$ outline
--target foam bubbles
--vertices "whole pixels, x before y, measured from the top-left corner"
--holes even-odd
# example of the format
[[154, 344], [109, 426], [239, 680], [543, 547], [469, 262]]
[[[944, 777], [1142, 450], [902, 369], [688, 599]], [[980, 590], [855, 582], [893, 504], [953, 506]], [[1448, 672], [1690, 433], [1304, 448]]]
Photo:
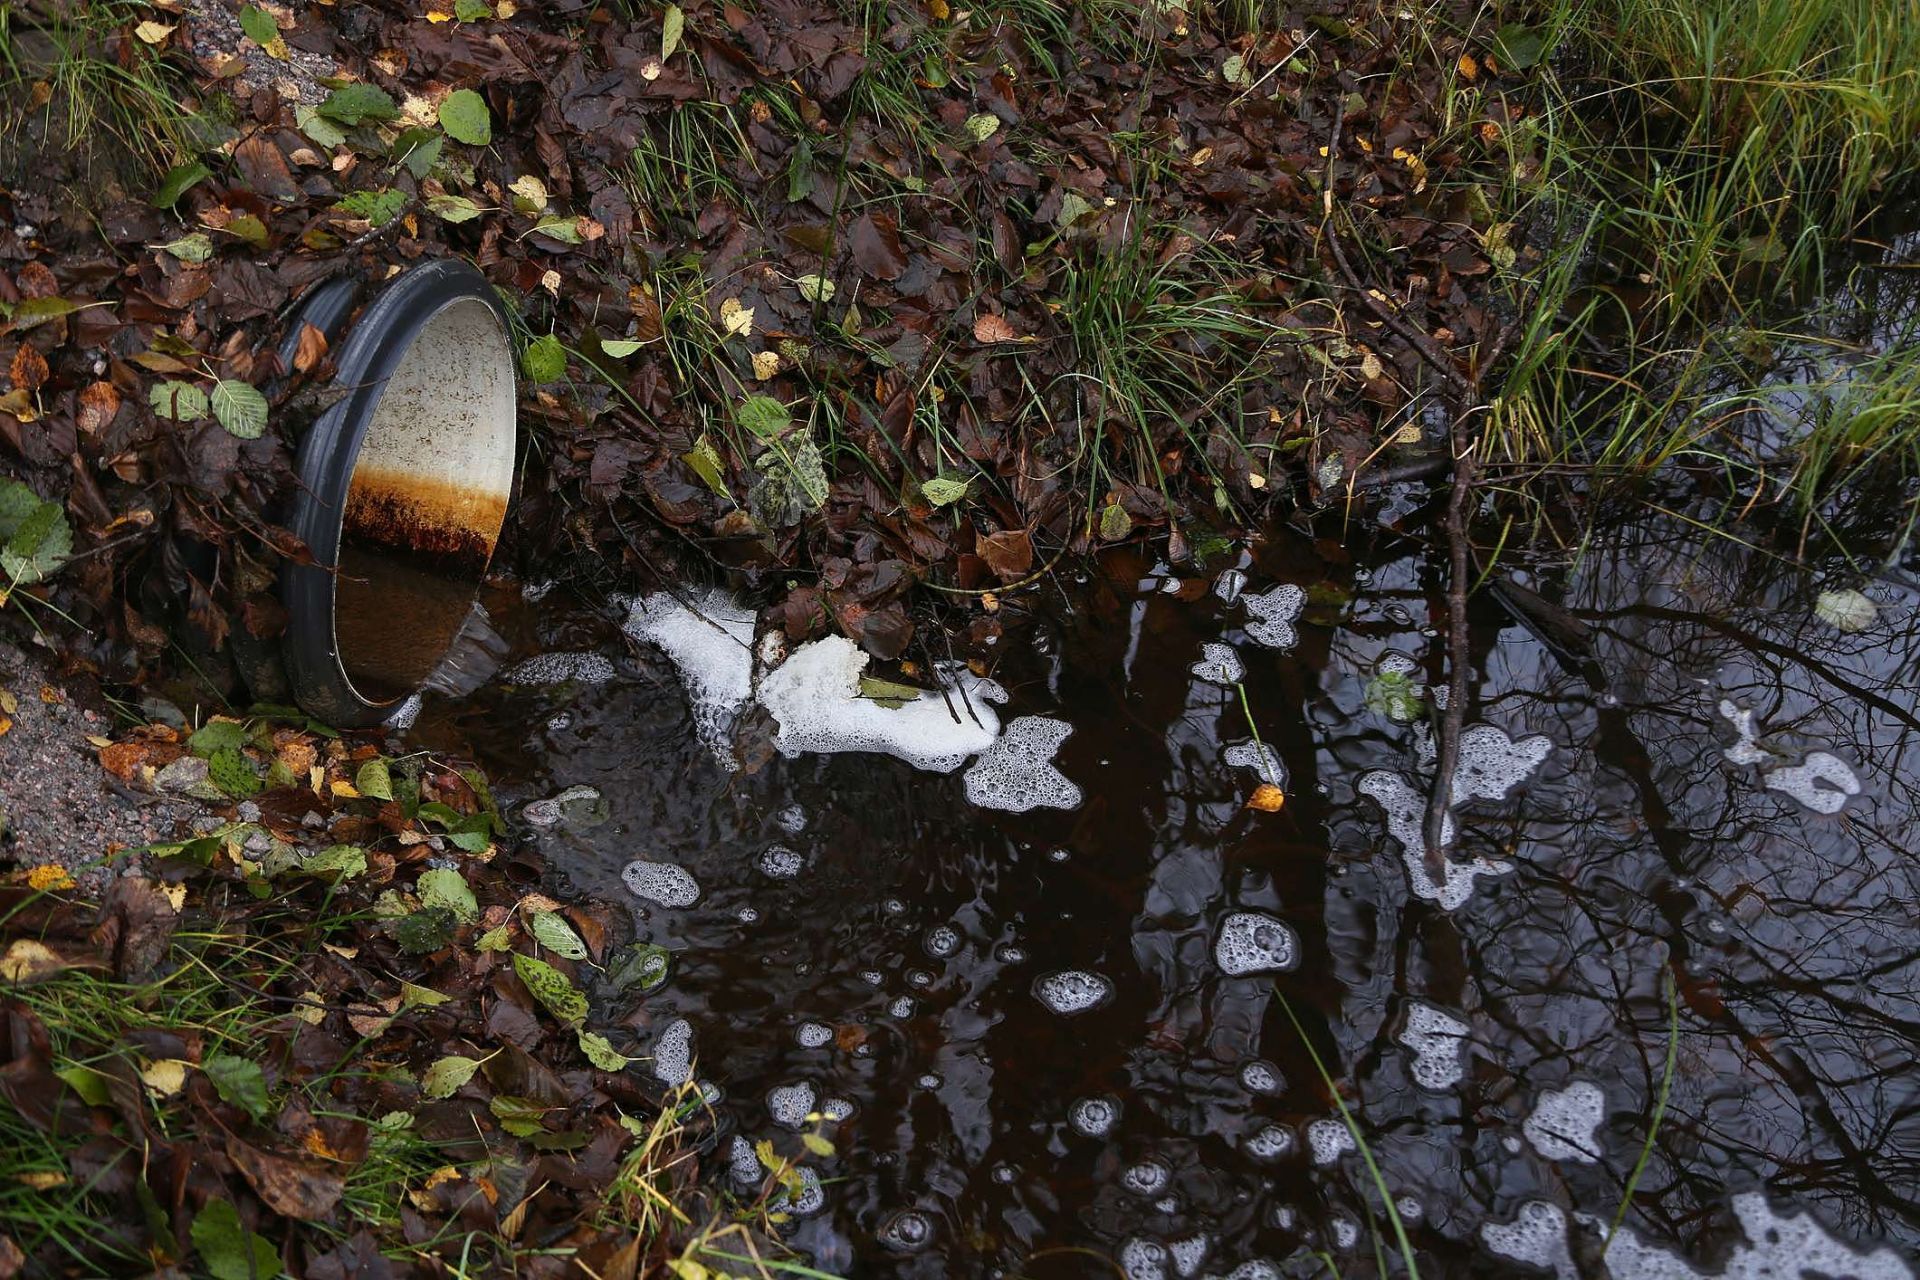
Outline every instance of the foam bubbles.
[[667, 908], [684, 908], [693, 906], [700, 898], [700, 888], [691, 874], [674, 864], [637, 860], [624, 867], [622, 878], [629, 891], [641, 898]]
[[1830, 815], [1840, 811], [1850, 797], [1860, 794], [1861, 785], [1851, 767], [1827, 751], [1814, 751], [1807, 754], [1800, 765], [1781, 767], [1765, 773], [1762, 780], [1766, 788], [1784, 793], [1812, 811]]
[[1241, 1086], [1251, 1093], [1261, 1095], [1278, 1094], [1284, 1087], [1284, 1081], [1277, 1067], [1263, 1060], [1254, 1060], [1246, 1063], [1239, 1069], [1238, 1078]]
[[1273, 917], [1253, 912], [1234, 912], [1225, 916], [1215, 942], [1214, 955], [1216, 963], [1228, 977], [1279, 972], [1292, 968], [1298, 961], [1298, 941], [1289, 926]]
[[960, 665], [943, 668], [957, 685], [950, 694], [928, 691], [896, 708], [859, 695], [859, 683], [870, 658], [846, 637], [830, 636], [799, 647], [778, 669], [762, 677], [758, 699], [780, 725], [774, 744], [788, 758], [807, 753], [878, 752], [896, 756], [914, 767], [931, 772], [952, 772], [968, 757], [992, 747], [999, 733], [999, 719], [988, 703], [1005, 702], [1006, 694], [997, 683], [976, 677]]
[[1229, 767], [1250, 769], [1255, 772], [1260, 782], [1284, 788], [1289, 777], [1277, 750], [1271, 744], [1248, 741], [1229, 745], [1224, 752], [1224, 761]]
[[1596, 1163], [1600, 1157], [1601, 1149], [1594, 1132], [1605, 1117], [1605, 1096], [1600, 1086], [1590, 1081], [1577, 1080], [1558, 1091], [1549, 1090], [1541, 1092], [1532, 1112], [1523, 1123], [1522, 1130], [1528, 1142], [1546, 1159]]
[[[1398, 773], [1375, 771], [1362, 776], [1357, 789], [1377, 802], [1384, 812], [1388, 834], [1400, 843], [1412, 893], [1418, 897], [1434, 901], [1444, 910], [1456, 910], [1471, 897], [1476, 877], [1506, 875], [1514, 869], [1512, 865], [1494, 862], [1480, 855], [1466, 862], [1448, 857], [1443, 866], [1443, 880], [1436, 885], [1426, 861], [1423, 827], [1426, 802]], [[1450, 813], [1443, 826], [1443, 835], [1450, 843], [1454, 827]]]
[[804, 858], [798, 853], [781, 845], [773, 845], [763, 852], [759, 860], [760, 871], [772, 879], [790, 879], [798, 877], [804, 868]]
[[1081, 1013], [1102, 1005], [1112, 996], [1114, 988], [1111, 982], [1101, 975], [1087, 971], [1067, 970], [1042, 976], [1034, 983], [1033, 992], [1036, 998], [1052, 1012], [1065, 1016]]
[[1558, 1280], [1574, 1280], [1577, 1275], [1567, 1242], [1567, 1220], [1562, 1210], [1547, 1201], [1533, 1200], [1522, 1205], [1514, 1221], [1509, 1224], [1484, 1223], [1481, 1229], [1481, 1239], [1490, 1252], [1514, 1261], [1550, 1270]]
[[692, 1026], [686, 1019], [675, 1019], [662, 1029], [655, 1042], [652, 1063], [653, 1075], [665, 1085], [676, 1088], [687, 1084], [692, 1076], [693, 1053]]
[[1075, 1100], [1069, 1108], [1068, 1121], [1071, 1127], [1082, 1136], [1090, 1138], [1103, 1138], [1110, 1133], [1120, 1118], [1122, 1107], [1118, 1100], [1109, 1096], [1094, 1096]]
[[807, 1116], [815, 1110], [816, 1092], [813, 1085], [806, 1081], [797, 1081], [771, 1088], [766, 1096], [767, 1109], [774, 1122], [786, 1128], [798, 1130], [804, 1126]]
[[1277, 1265], [1264, 1259], [1255, 1259], [1243, 1263], [1226, 1276], [1223, 1280], [1282, 1280], [1282, 1273]]
[[1290, 1153], [1295, 1145], [1291, 1130], [1276, 1124], [1270, 1124], [1257, 1131], [1245, 1140], [1242, 1148], [1250, 1158], [1262, 1162], [1277, 1161]]
[[1157, 1195], [1169, 1185], [1173, 1173], [1162, 1161], [1147, 1159], [1132, 1164], [1122, 1171], [1121, 1184], [1128, 1191], [1143, 1198]]
[[1212, 590], [1216, 597], [1226, 603], [1231, 604], [1239, 598], [1245, 587], [1248, 577], [1243, 571], [1236, 569], [1229, 569], [1222, 572], [1214, 582]]
[[1406, 1025], [1397, 1040], [1414, 1054], [1412, 1073], [1415, 1082], [1423, 1088], [1436, 1091], [1446, 1090], [1458, 1083], [1464, 1073], [1460, 1052], [1470, 1029], [1465, 1023], [1438, 1009], [1415, 1003], [1409, 1010]]
[[925, 1213], [910, 1209], [896, 1212], [883, 1221], [874, 1234], [881, 1244], [896, 1252], [909, 1253], [918, 1252], [928, 1247], [934, 1239], [934, 1221]]
[[911, 1017], [915, 1010], [915, 1002], [911, 996], [899, 996], [888, 1005], [888, 1014], [897, 1019], [905, 1019]]
[[1306, 1138], [1313, 1162], [1317, 1165], [1327, 1165], [1336, 1162], [1343, 1154], [1357, 1150], [1353, 1135], [1341, 1119], [1326, 1117], [1312, 1121], [1307, 1127]]
[[808, 816], [804, 808], [796, 803], [785, 807], [776, 816], [776, 821], [782, 830], [791, 835], [797, 834], [804, 830], [808, 822]]
[[[1780, 1277], [1833, 1276], [1854, 1280], [1914, 1280], [1914, 1271], [1889, 1247], [1863, 1253], [1832, 1237], [1812, 1214], [1776, 1213], [1764, 1192], [1752, 1191], [1732, 1196], [1732, 1210], [1747, 1240], [1732, 1249], [1717, 1276], [1722, 1280], [1773, 1280]], [[1703, 1275], [1670, 1253], [1642, 1243], [1625, 1228], [1615, 1235], [1605, 1254], [1605, 1263], [1614, 1280], [1706, 1280]], [[1581, 1223], [1604, 1234], [1608, 1222], [1582, 1214]]]
[[737, 1134], [732, 1137], [728, 1150], [727, 1160], [729, 1176], [737, 1188], [743, 1191], [757, 1189], [762, 1183], [764, 1172], [751, 1142], [744, 1136]]
[[1351, 1219], [1343, 1217], [1335, 1217], [1330, 1224], [1331, 1236], [1335, 1247], [1343, 1250], [1352, 1249], [1359, 1239], [1359, 1225]]
[[782, 1187], [769, 1202], [769, 1209], [783, 1210], [796, 1216], [804, 1217], [817, 1213], [825, 1206], [826, 1196], [818, 1172], [809, 1166], [801, 1165], [795, 1168], [798, 1178], [798, 1187]]
[[801, 1022], [796, 1029], [796, 1041], [802, 1048], [813, 1049], [823, 1047], [834, 1040], [834, 1031], [829, 1025], [813, 1021]]
[[598, 652], [552, 652], [535, 655], [503, 671], [501, 679], [510, 684], [537, 686], [555, 685], [568, 682], [587, 684], [602, 684], [614, 679], [615, 669], [610, 659]]
[[754, 615], [720, 590], [688, 595], [685, 602], [664, 591], [628, 602], [629, 615], [622, 628], [632, 637], [657, 645], [677, 668], [689, 698], [696, 734], [726, 770], [738, 768], [729, 740], [733, 723], [752, 694]]
[[1136, 1237], [1126, 1241], [1119, 1250], [1118, 1261], [1125, 1280], [1168, 1280], [1170, 1257], [1167, 1247], [1158, 1242]]
[[852, 1116], [856, 1109], [855, 1103], [846, 1098], [834, 1096], [823, 1099], [819, 1105], [819, 1111], [825, 1120], [836, 1123], [844, 1121]]
[[1225, 644], [1209, 642], [1202, 646], [1202, 658], [1190, 667], [1191, 674], [1204, 681], [1228, 687], [1241, 683], [1245, 674], [1244, 664], [1231, 646]]
[[1298, 585], [1284, 584], [1259, 594], [1241, 596], [1250, 620], [1245, 628], [1247, 636], [1262, 647], [1285, 649], [1293, 647], [1299, 639], [1294, 625], [1305, 603], [1305, 593]]
[[923, 948], [930, 957], [937, 959], [950, 958], [960, 950], [962, 942], [960, 933], [950, 925], [937, 925], [928, 930], [923, 939]]
[[1064, 722], [1039, 716], [1023, 716], [1012, 721], [998, 740], [994, 742], [964, 774], [967, 801], [979, 807], [1022, 813], [1037, 807], [1076, 808], [1082, 801], [1082, 791], [1053, 765], [1053, 758], [1073, 728]]
[[1211, 1247], [1211, 1239], [1204, 1234], [1198, 1234], [1171, 1243], [1168, 1247], [1176, 1275], [1182, 1277], [1190, 1277], [1197, 1274]]

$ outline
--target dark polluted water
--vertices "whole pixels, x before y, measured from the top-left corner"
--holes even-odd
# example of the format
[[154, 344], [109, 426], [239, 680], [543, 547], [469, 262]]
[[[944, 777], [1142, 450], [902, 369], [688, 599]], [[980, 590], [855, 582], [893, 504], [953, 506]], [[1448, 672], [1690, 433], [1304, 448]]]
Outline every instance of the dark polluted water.
[[[1246, 594], [1215, 591], [1224, 563], [1182, 575], [1115, 552], [1085, 584], [1042, 600], [1038, 641], [1003, 655], [1001, 719], [1045, 715], [1073, 726], [1054, 762], [1083, 795], [1078, 808], [1009, 813], [969, 805], [961, 773], [925, 773], [885, 754], [775, 756], [754, 773], [725, 772], [701, 740], [674, 665], [592, 612], [548, 600], [495, 614], [519, 655], [596, 650], [612, 660], [545, 658], [560, 684], [498, 682], [462, 703], [431, 708], [422, 730], [471, 743], [514, 806], [586, 786], [604, 796], [608, 820], [540, 835], [564, 891], [630, 905], [638, 935], [673, 951], [672, 978], [619, 1029], [663, 1065], [717, 1083], [726, 1125], [796, 1156], [811, 1112], [836, 1154], [806, 1157], [824, 1192], [786, 1232], [819, 1270], [858, 1276], [1300, 1276], [1404, 1271], [1379, 1192], [1313, 1061], [1336, 1079], [1426, 1275], [1906, 1277], [1920, 1247], [1920, 840], [1916, 598], [1901, 585], [1869, 584], [1872, 620], [1850, 633], [1817, 615], [1860, 602], [1744, 547], [1650, 516], [1593, 541], [1560, 600], [1590, 631], [1581, 661], [1558, 656], [1482, 592], [1474, 602], [1474, 680], [1458, 868], [1437, 884], [1402, 854], [1429, 776], [1422, 683], [1442, 676], [1427, 618], [1443, 569], [1428, 544], [1384, 530], [1353, 530], [1344, 548], [1280, 531], [1237, 562]], [[1671, 1084], [1622, 1229], [1600, 1253], [1649, 1133], [1672, 1048]], [[1272, 765], [1277, 752], [1287, 802], [1270, 814], [1245, 803]], [[635, 859], [684, 871], [640, 873], [651, 902], [628, 889]], [[1298, 619], [1272, 591], [1289, 584], [1306, 592]], [[1257, 747], [1231, 675], [1240, 665]], [[727, 1137], [709, 1163], [725, 1179]]]

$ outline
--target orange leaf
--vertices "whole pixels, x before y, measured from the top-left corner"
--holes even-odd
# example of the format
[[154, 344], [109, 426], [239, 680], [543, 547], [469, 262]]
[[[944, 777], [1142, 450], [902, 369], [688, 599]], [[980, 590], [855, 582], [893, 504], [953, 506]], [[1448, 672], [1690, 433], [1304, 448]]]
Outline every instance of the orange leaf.
[[1270, 813], [1278, 811], [1284, 805], [1285, 795], [1282, 789], [1272, 784], [1263, 783], [1254, 791], [1247, 804], [1248, 808]]
[[16, 350], [10, 365], [11, 385], [16, 389], [31, 392], [43, 385], [49, 375], [49, 367], [46, 360], [36, 348], [24, 343]]
[[1004, 317], [997, 315], [983, 313], [977, 317], [974, 326], [975, 341], [986, 344], [1013, 342], [1019, 341], [1020, 337]]
[[95, 381], [80, 391], [76, 423], [81, 432], [91, 435], [110, 424], [120, 408], [121, 396], [111, 383], [104, 381]]

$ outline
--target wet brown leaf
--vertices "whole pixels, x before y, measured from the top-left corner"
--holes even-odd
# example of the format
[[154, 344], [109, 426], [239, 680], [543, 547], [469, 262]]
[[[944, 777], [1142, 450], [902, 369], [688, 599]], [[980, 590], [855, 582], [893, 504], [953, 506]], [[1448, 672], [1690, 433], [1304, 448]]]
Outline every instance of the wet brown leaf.
[[309, 1221], [325, 1219], [338, 1203], [344, 1191], [343, 1175], [334, 1168], [309, 1161], [300, 1161], [262, 1150], [230, 1135], [226, 1143], [226, 1153], [259, 1196], [273, 1211], [286, 1217]]

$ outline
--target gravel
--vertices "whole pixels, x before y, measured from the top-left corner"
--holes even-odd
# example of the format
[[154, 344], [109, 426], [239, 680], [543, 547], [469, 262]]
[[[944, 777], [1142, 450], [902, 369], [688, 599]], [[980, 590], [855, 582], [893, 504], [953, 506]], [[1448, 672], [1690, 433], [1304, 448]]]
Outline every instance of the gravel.
[[35, 657], [0, 640], [0, 687], [13, 695], [12, 725], [0, 737], [0, 858], [26, 866], [55, 863], [68, 867], [83, 883], [103, 876], [99, 861], [112, 845], [139, 846], [171, 837], [183, 819], [199, 810], [199, 806], [162, 797], [141, 795], [122, 786], [99, 766], [96, 748], [86, 740], [89, 735], [105, 736], [112, 730], [111, 718], [87, 706], [85, 691], [56, 684]]

